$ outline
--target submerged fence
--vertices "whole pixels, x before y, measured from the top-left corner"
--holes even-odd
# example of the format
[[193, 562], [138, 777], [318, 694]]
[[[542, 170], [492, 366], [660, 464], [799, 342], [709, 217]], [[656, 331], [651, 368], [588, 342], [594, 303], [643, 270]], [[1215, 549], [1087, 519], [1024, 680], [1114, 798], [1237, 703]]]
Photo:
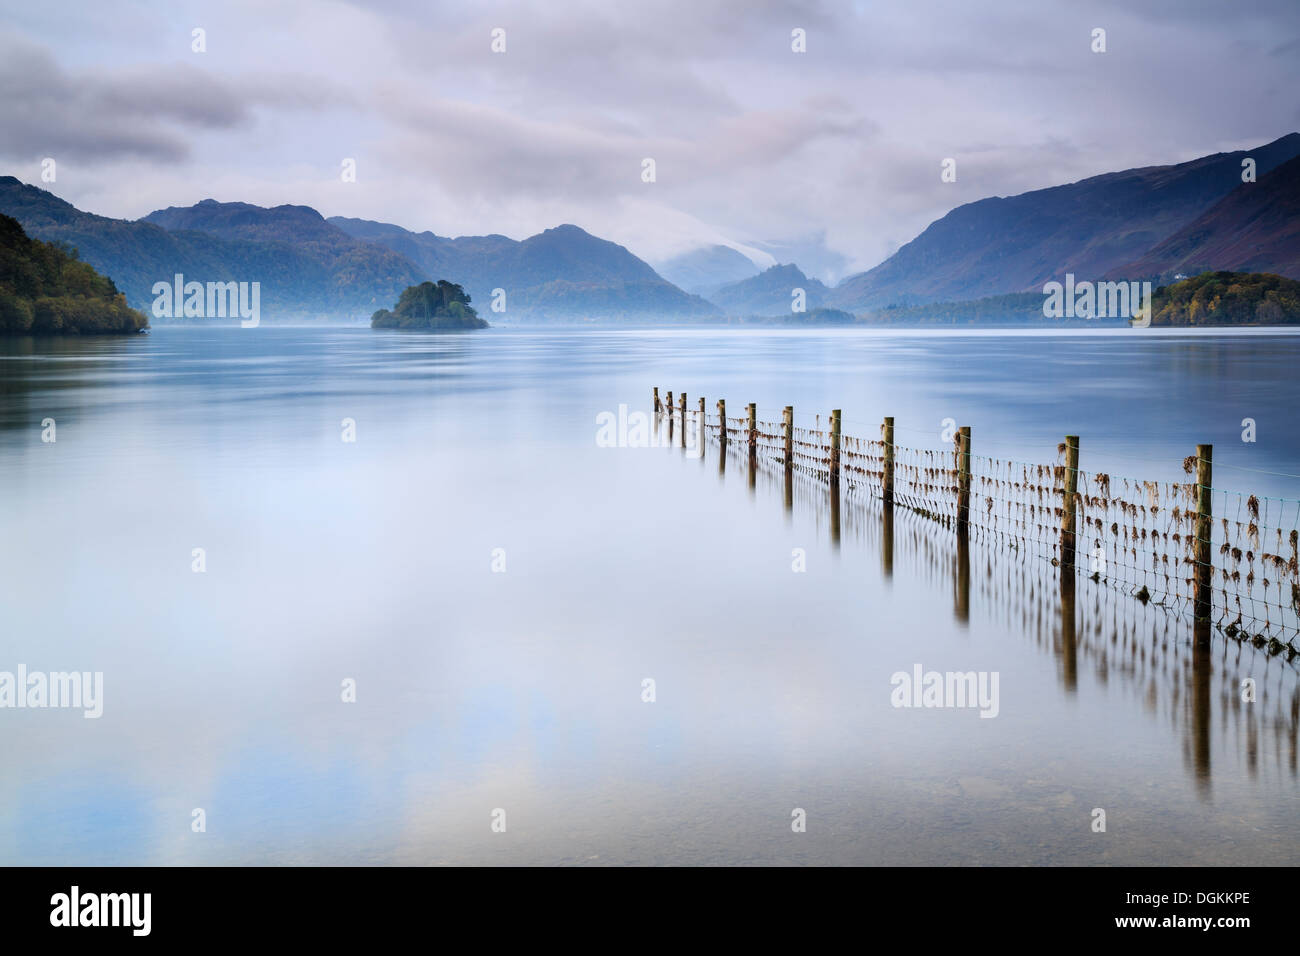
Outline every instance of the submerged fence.
[[728, 451], [739, 448], [754, 469], [761, 462], [794, 475], [829, 487], [833, 513], [842, 496], [874, 499], [891, 512], [896, 505], [954, 531], [964, 542], [971, 534], [1028, 557], [1045, 560], [1072, 578], [1078, 572], [1146, 603], [1189, 616], [1198, 624], [1198, 640], [1213, 626], [1229, 637], [1290, 654], [1300, 653], [1300, 501], [1214, 488], [1212, 445], [1201, 445], [1181, 463], [1189, 481], [1154, 481], [1081, 469], [1079, 436], [1064, 436], [1054, 463], [1032, 463], [974, 454], [970, 427], [956, 429], [952, 450], [907, 447], [896, 443], [894, 418], [884, 417], [877, 439], [843, 434], [840, 410], [831, 411], [826, 427], [796, 427], [792, 407], [785, 406], [781, 423], [759, 420], [755, 404], [746, 405], [743, 417], [728, 417], [725, 400], [717, 401], [717, 415], [707, 415], [703, 398], [689, 411], [685, 392], [674, 408], [671, 391], [663, 402], [654, 388], [654, 412], [680, 424], [684, 443], [688, 426]]

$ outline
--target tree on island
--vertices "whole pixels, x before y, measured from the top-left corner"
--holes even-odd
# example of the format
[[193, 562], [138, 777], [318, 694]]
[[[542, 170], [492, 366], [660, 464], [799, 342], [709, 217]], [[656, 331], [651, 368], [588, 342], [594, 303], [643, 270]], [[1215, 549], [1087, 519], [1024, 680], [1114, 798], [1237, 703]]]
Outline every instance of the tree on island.
[[1158, 287], [1154, 292], [1152, 326], [1171, 326], [1279, 325], [1300, 323], [1300, 282], [1271, 273], [1248, 273], [1225, 271], [1208, 271], [1168, 286]]
[[75, 249], [35, 240], [27, 236], [18, 221], [0, 214], [0, 334], [112, 334], [133, 333], [148, 326], [147, 316], [127, 306], [125, 298], [112, 281], [78, 258]]
[[440, 279], [436, 284], [428, 281], [405, 289], [393, 310], [381, 309], [374, 313], [371, 320], [371, 328], [421, 328], [446, 330], [487, 328], [489, 323], [479, 317], [470, 304], [470, 297], [460, 285]]

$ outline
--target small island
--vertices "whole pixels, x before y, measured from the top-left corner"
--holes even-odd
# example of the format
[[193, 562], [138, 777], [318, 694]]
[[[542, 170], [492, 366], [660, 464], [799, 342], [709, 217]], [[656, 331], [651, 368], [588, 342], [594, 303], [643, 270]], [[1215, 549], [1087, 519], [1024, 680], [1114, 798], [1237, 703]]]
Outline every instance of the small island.
[[0, 214], [0, 335], [64, 335], [136, 333], [148, 327], [148, 319], [143, 313], [128, 306], [125, 298], [112, 281], [78, 258], [74, 249], [29, 238], [17, 220]]
[[470, 304], [470, 297], [460, 285], [440, 279], [436, 284], [428, 281], [405, 289], [393, 310], [381, 309], [372, 314], [371, 327], [378, 329], [414, 329], [459, 330], [487, 328], [489, 323], [479, 317]]

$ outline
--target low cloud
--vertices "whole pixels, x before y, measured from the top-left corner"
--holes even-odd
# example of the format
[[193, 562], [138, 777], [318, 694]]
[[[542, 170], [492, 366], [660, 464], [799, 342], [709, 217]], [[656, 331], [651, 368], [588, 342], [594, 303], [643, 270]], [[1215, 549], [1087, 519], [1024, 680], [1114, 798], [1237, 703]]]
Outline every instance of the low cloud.
[[[1124, 168], [1181, 161], [1223, 148], [1267, 142], [1299, 125], [1300, 58], [1290, 56], [1300, 35], [1300, 5], [1274, 0], [1228, 9], [1209, 0], [1155, 0], [1147, 6], [1112, 0], [1012, 0], [976, 5], [964, 0], [920, 0], [897, 4], [739, 0], [618, 5], [592, 0], [560, 4], [494, 0], [436, 10], [417, 0], [266, 4], [239, 0], [203, 11], [212, 53], [186, 58], [191, 12], [157, 0], [144, 0], [79, 26], [46, 7], [26, 11], [22, 34], [0, 38], [0, 156], [26, 164], [45, 154], [77, 160], [78, 178], [59, 182], [60, 196], [104, 214], [138, 217], [154, 207], [216, 198], [313, 205], [323, 212], [386, 220], [447, 235], [501, 232], [520, 238], [567, 220], [659, 260], [696, 244], [801, 249], [828, 268], [869, 268], [959, 203], [1054, 185]], [[340, 184], [338, 167], [345, 156], [357, 158], [358, 182]], [[1091, 52], [1091, 30], [1107, 29], [1108, 52]], [[940, 182], [943, 159], [957, 160], [957, 182]], [[656, 183], [641, 182], [641, 160], [656, 160]], [[507, 53], [490, 50], [494, 28], [506, 30]], [[795, 28], [806, 30], [807, 53], [790, 49]]]
[[289, 74], [254, 74], [231, 81], [184, 62], [107, 69], [99, 66], [79, 71], [65, 70], [48, 49], [13, 35], [0, 36], [0, 156], [22, 160], [48, 155], [84, 162], [113, 161], [128, 157], [165, 164], [185, 161], [193, 158], [195, 135], [207, 131], [226, 131], [251, 127], [256, 107], [276, 109], [316, 109], [351, 104], [351, 95], [306, 77]]

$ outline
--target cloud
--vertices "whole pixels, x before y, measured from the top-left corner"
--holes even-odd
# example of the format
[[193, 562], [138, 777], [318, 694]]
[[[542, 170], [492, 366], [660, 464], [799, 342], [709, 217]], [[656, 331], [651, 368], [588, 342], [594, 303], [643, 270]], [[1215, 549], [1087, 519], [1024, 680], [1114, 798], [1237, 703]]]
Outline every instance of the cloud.
[[[1214, 150], [1268, 141], [1296, 127], [1300, 58], [1288, 55], [1300, 34], [1300, 5], [1283, 0], [1227, 9], [1208, 0], [1160, 0], [1140, 6], [1118, 0], [911, 0], [903, 3], [667, 0], [653, 4], [503, 0], [431, 6], [423, 0], [263, 4], [245, 0], [210, 8], [145, 1], [75, 24], [39, 5], [23, 11], [21, 36], [0, 43], [0, 156], [24, 161], [65, 152], [80, 161], [79, 178], [60, 187], [69, 201], [95, 199], [104, 214], [134, 215], [207, 197], [311, 204], [325, 213], [364, 216], [449, 235], [502, 232], [519, 238], [568, 221], [659, 259], [694, 245], [800, 248], [830, 267], [842, 256], [848, 270], [870, 267], [959, 203], [1059, 184], [1126, 167], [1182, 161]], [[194, 22], [208, 27], [209, 55], [189, 59], [186, 44]], [[339, 184], [341, 158], [358, 158], [358, 183]], [[951, 156], [959, 163], [957, 183], [940, 182], [940, 162]], [[1107, 29], [1108, 53], [1091, 53], [1091, 29]], [[507, 53], [491, 52], [491, 30], [506, 29]], [[791, 51], [790, 32], [807, 30], [807, 53]], [[640, 181], [644, 157], [657, 161], [657, 182]]]
[[129, 157], [161, 163], [178, 163], [192, 158], [196, 132], [249, 128], [256, 106], [283, 109], [316, 109], [349, 104], [352, 96], [315, 80], [291, 74], [255, 74], [229, 81], [189, 63], [154, 64], [110, 69], [97, 67], [75, 72], [65, 71], [47, 49], [12, 35], [0, 35], [0, 126], [6, 133], [0, 141], [0, 155], [19, 160], [48, 155], [85, 162], [108, 161]]

